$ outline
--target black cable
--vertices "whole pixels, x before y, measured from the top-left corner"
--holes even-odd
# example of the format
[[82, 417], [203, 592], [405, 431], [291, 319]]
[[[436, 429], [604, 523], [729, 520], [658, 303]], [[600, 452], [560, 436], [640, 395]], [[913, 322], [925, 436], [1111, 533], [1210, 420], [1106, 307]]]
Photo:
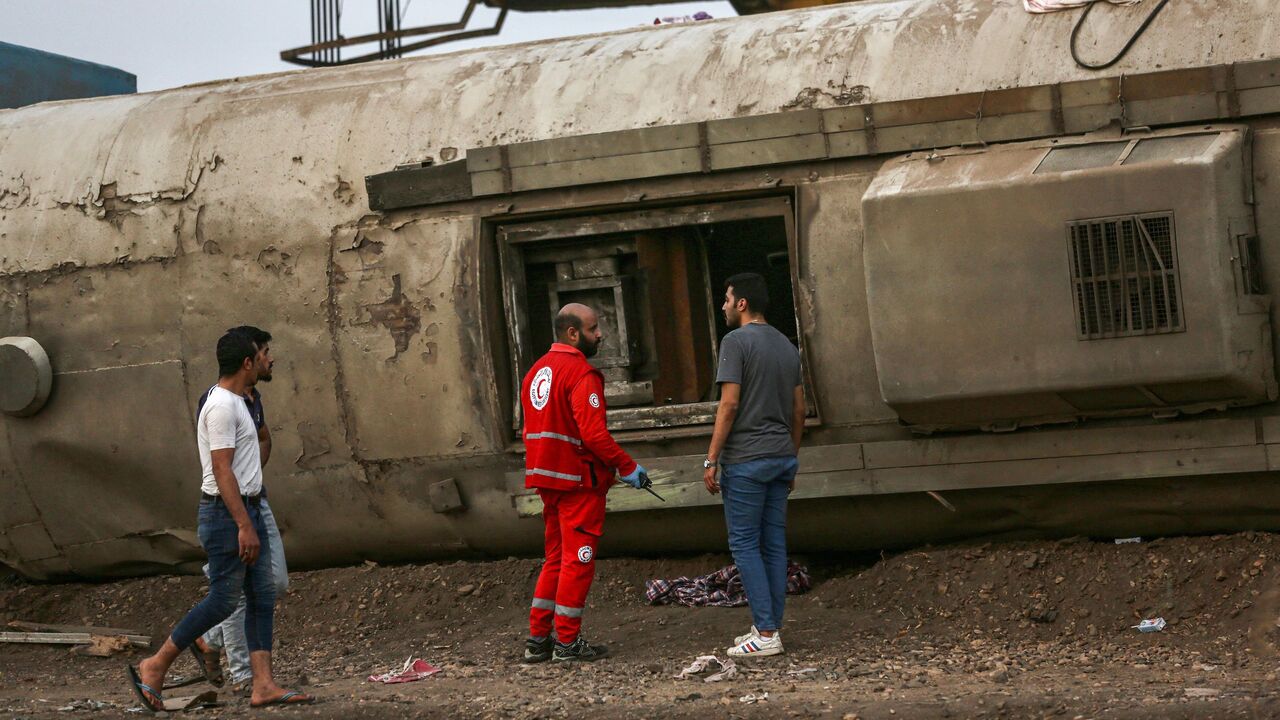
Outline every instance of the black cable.
[[1073, 60], [1081, 67], [1092, 70], [1100, 70], [1110, 67], [1123, 58], [1168, 2], [1168, 0], [1160, 0], [1156, 6], [1133, 34], [1117, 55], [1107, 62], [1100, 64], [1090, 64], [1080, 59], [1077, 50], [1077, 37], [1083, 25], [1093, 8], [1098, 2], [1093, 2], [1088, 5], [1076, 23], [1072, 31], [1070, 41], [1070, 49]]

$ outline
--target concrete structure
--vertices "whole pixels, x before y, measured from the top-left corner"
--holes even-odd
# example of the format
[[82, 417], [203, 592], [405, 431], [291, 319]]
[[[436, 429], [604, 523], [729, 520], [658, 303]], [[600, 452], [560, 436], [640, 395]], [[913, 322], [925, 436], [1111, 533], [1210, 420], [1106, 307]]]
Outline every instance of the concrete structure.
[[[358, 561], [540, 552], [541, 523], [522, 485], [514, 381], [547, 340], [551, 298], [584, 297], [606, 309], [609, 350], [611, 421], [624, 445], [657, 475], [666, 504], [622, 488], [612, 494], [608, 553], [722, 549], [723, 521], [698, 480], [714, 407], [715, 294], [727, 273], [752, 267], [768, 275], [780, 302], [770, 319], [794, 337], [804, 353], [812, 412], [790, 529], [798, 551], [882, 547], [984, 534], [1144, 534], [1280, 528], [1273, 336], [1266, 288], [1280, 285], [1280, 129], [1280, 17], [1260, 0], [1172, 2], [1118, 66], [1097, 74], [1074, 66], [1066, 49], [1074, 14], [1028, 15], [1015, 0], [905, 0], [862, 3], [214, 83], [151, 94], [59, 103], [0, 113], [0, 336], [37, 340], [53, 371], [52, 393], [35, 414], [0, 418], [0, 560], [31, 576], [128, 574], [196, 567], [194, 400], [214, 379], [213, 341], [229, 325], [256, 323], [276, 334], [277, 381], [263, 389], [275, 445], [267, 480], [292, 560], [302, 567]], [[1113, 8], [1105, 30], [1084, 32], [1085, 55], [1108, 56], [1140, 21], [1142, 8]], [[36, 355], [24, 352], [9, 364], [38, 379]], [[1133, 260], [1112, 272], [1111, 252]], [[924, 494], [941, 491], [957, 513]]]
[[2, 42], [0, 42], [0, 99], [0, 108], [15, 108], [40, 102], [135, 93], [137, 89], [136, 76], [118, 69], [86, 61]]

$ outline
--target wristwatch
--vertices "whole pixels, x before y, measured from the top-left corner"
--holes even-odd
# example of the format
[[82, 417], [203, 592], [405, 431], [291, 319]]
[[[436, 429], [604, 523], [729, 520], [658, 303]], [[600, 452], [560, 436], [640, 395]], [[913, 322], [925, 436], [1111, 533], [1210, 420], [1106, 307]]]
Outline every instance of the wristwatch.
[[703, 464], [703, 469], [709, 469], [717, 466], [717, 462], [710, 459], [704, 459]]

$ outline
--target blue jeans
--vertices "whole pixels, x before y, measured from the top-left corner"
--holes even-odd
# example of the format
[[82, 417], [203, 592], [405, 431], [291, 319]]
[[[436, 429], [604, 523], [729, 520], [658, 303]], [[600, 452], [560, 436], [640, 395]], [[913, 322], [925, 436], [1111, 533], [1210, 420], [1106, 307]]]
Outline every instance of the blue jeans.
[[722, 466], [721, 486], [730, 548], [741, 577], [756, 628], [761, 631], [781, 630], [785, 603], [787, 571], [786, 528], [786, 505], [790, 484], [796, 475], [798, 464], [796, 456], [763, 458]]
[[270, 542], [259, 506], [246, 503], [246, 510], [261, 542], [260, 558], [252, 565], [245, 565], [239, 558], [238, 528], [225, 505], [220, 500], [201, 500], [198, 514], [198, 536], [209, 560], [209, 594], [180, 621], [170, 636], [179, 649], [185, 649], [199, 637], [231, 616], [242, 592], [246, 603], [245, 633], [249, 652], [270, 651], [272, 646], [272, 626], [275, 595], [270, 565]]
[[[252, 678], [245, 630], [246, 601], [242, 591], [235, 609], [228, 618], [204, 634], [204, 640], [211, 649], [224, 648], [227, 655], [231, 682], [238, 684]], [[276, 597], [282, 596], [288, 589], [288, 573], [284, 549], [277, 525], [265, 495], [260, 504], [260, 510], [266, 530], [266, 538], [269, 543], [269, 551], [264, 547], [262, 558], [268, 558]], [[208, 578], [210, 565], [206, 564], [203, 572]]]

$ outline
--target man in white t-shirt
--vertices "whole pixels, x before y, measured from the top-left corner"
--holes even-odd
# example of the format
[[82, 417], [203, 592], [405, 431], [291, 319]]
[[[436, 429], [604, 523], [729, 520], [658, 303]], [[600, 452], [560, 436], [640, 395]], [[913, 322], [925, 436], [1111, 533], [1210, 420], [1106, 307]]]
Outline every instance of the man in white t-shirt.
[[220, 380], [210, 392], [197, 421], [197, 442], [203, 468], [202, 497], [199, 508], [198, 536], [209, 558], [209, 594], [184, 617], [156, 653], [128, 670], [132, 690], [145, 709], [163, 710], [161, 691], [167, 670], [180, 653], [211, 628], [225, 620], [233, 612], [242, 591], [246, 602], [245, 630], [253, 677], [250, 707], [311, 702], [314, 698], [295, 691], [286, 691], [274, 682], [271, 669], [272, 628], [275, 596], [269, 562], [258, 562], [259, 555], [269, 553], [268, 538], [261, 512], [262, 467], [256, 426], [242, 397], [267, 372], [268, 355], [246, 334], [232, 331], [220, 338], [217, 345]]
[[[210, 683], [220, 687], [224, 682], [221, 664], [221, 650], [225, 649], [229, 667], [230, 680], [236, 694], [251, 687], [251, 673], [249, 653], [245, 636], [245, 602], [243, 593], [232, 615], [198, 639], [190, 649]], [[262, 556], [264, 562], [269, 562], [276, 596], [279, 601], [288, 590], [288, 570], [282, 538], [267, 496], [268, 485], [264, 482], [259, 506], [267, 534], [267, 541]], [[243, 398], [256, 426], [263, 470], [269, 462], [272, 444], [270, 432], [265, 420], [265, 412], [261, 396], [255, 386]], [[264, 357], [263, 372], [259, 373], [258, 384], [272, 381], [271, 333], [253, 326], [239, 326], [227, 332], [240, 332], [249, 336]], [[198, 399], [196, 414], [198, 418], [209, 396], [217, 387], [216, 383]], [[205, 564], [206, 577], [209, 568]]]

